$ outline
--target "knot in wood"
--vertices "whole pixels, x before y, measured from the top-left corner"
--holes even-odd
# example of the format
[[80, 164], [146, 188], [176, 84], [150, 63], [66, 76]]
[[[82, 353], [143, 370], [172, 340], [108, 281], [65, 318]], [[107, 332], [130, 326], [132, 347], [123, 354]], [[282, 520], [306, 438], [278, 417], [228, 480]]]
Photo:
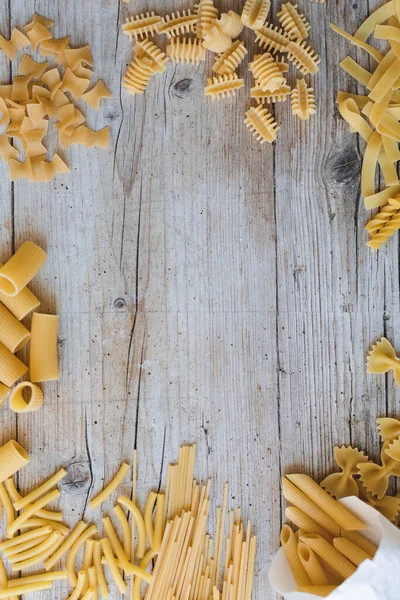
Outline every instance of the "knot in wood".
[[357, 183], [360, 176], [361, 162], [359, 154], [355, 148], [351, 146], [347, 146], [343, 148], [339, 147], [332, 150], [329, 155], [326, 162], [326, 171], [327, 177], [337, 183]]
[[189, 78], [186, 78], [181, 80], [174, 84], [173, 89], [174, 95], [180, 98], [184, 98], [184, 97], [189, 95], [193, 87], [193, 79]]
[[63, 493], [71, 495], [79, 494], [88, 490], [91, 484], [92, 478], [90, 468], [89, 460], [81, 459], [83, 460], [75, 460], [66, 467], [67, 471], [67, 475], [60, 484]]
[[114, 302], [114, 308], [118, 310], [122, 310], [122, 309], [126, 308], [127, 304], [125, 300], [122, 298], [117, 298]]

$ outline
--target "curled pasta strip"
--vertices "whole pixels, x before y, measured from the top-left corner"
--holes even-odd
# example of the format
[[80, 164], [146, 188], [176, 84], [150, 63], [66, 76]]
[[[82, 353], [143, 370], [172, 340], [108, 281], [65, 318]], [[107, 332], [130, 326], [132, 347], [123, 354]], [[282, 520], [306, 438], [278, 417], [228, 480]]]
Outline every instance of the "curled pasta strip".
[[244, 87], [244, 83], [243, 79], [239, 79], [238, 75], [235, 73], [228, 74], [207, 79], [207, 85], [204, 90], [205, 96], [210, 96], [212, 100], [223, 98], [229, 96], [236, 94], [236, 91], [241, 88]]
[[167, 54], [173, 62], [192, 64], [198, 64], [206, 59], [206, 50], [203, 46], [201, 40], [194, 38], [172, 38], [166, 49]]
[[256, 55], [250, 64], [249, 69], [252, 73], [262, 91], [268, 91], [273, 92], [286, 83], [285, 77], [282, 74], [281, 70], [271, 54], [265, 53], [266, 54]]
[[315, 51], [309, 46], [307, 46], [306, 41], [296, 42], [290, 40], [287, 45], [288, 57], [289, 59], [302, 74], [315, 74], [319, 70], [318, 66], [320, 59]]
[[367, 224], [366, 229], [370, 232], [371, 238], [366, 244], [372, 249], [379, 249], [382, 244], [386, 243], [389, 237], [393, 236], [400, 228], [400, 196], [394, 199], [390, 199], [387, 205], [383, 207], [381, 211]]
[[258, 104], [269, 103], [284, 102], [291, 93], [290, 86], [284, 85], [279, 88], [273, 92], [265, 92], [261, 90], [258, 86], [251, 88], [251, 97], [255, 99]]
[[359, 488], [353, 476], [358, 474], [358, 464], [363, 463], [368, 461], [368, 457], [361, 451], [356, 448], [342, 446], [342, 447], [335, 446], [334, 451], [334, 456], [337, 464], [341, 472], [328, 475], [320, 484], [330, 495], [337, 499], [343, 498], [349, 496], [359, 496]]
[[220, 75], [226, 74], [234, 72], [247, 54], [247, 50], [243, 42], [239, 40], [237, 40], [223, 53], [218, 56], [213, 66], [213, 71]]
[[126, 18], [126, 22], [122, 26], [123, 33], [127, 35], [131, 39], [134, 37], [138, 39], [143, 39], [157, 32], [157, 27], [162, 23], [162, 18], [153, 12], [134, 16]]
[[287, 34], [284, 30], [280, 29], [276, 26], [268, 24], [256, 30], [256, 41], [261, 48], [271, 51], [274, 55], [277, 52], [288, 52], [287, 47], [290, 40]]
[[254, 30], [260, 29], [264, 24], [270, 9], [271, 4], [270, 0], [246, 0], [242, 13], [241, 18], [243, 24], [250, 28]]
[[291, 40], [298, 41], [307, 39], [310, 26], [304, 15], [299, 13], [297, 9], [297, 5], [293, 5], [289, 2], [285, 4], [282, 4], [282, 8], [278, 15], [279, 20], [283, 28]]
[[309, 120], [311, 116], [316, 113], [315, 104], [315, 98], [313, 88], [308, 88], [305, 79], [298, 79], [296, 83], [296, 87], [293, 89], [291, 97], [292, 103], [292, 114], [298, 116], [302, 120]]
[[400, 385], [400, 360], [396, 355], [395, 351], [391, 343], [383, 336], [380, 341], [375, 344], [370, 351], [367, 360], [367, 372], [371, 374], [381, 374], [393, 370], [394, 379], [399, 387]]
[[206, 30], [211, 24], [215, 22], [218, 17], [218, 9], [214, 5], [213, 0], [199, 0], [199, 2], [196, 9], [197, 13], [196, 34], [199, 39], [203, 38]]
[[226, 13], [222, 13], [220, 17], [217, 21], [217, 23], [222, 32], [228, 35], [232, 38], [239, 36], [242, 31], [244, 26], [239, 15], [232, 10], [231, 10]]
[[400, 436], [400, 421], [394, 418], [390, 418], [384, 417], [386, 418], [378, 418], [377, 423], [379, 434], [383, 441], [392, 441]]
[[223, 53], [231, 46], [232, 40], [230, 36], [222, 32], [217, 25], [213, 25], [204, 29], [203, 40], [203, 46], [207, 49], [213, 52], [219, 53]]
[[279, 130], [279, 127], [270, 113], [261, 104], [256, 107], [251, 107], [246, 113], [245, 123], [256, 138], [261, 143], [267, 142], [271, 143], [276, 140], [277, 131]]
[[177, 14], [173, 13], [164, 17], [159, 25], [157, 25], [157, 32], [160, 34], [165, 34], [171, 38], [175, 37], [178, 35], [187, 33], [194, 31], [197, 20], [197, 14], [192, 14], [190, 10], [187, 11], [183, 10], [181, 14], [178, 10]]
[[358, 39], [337, 26], [333, 24], [330, 24], [331, 29], [336, 33], [344, 38], [354, 45], [363, 48], [367, 52], [378, 62], [379, 62], [383, 59], [383, 55], [375, 48], [369, 44]]
[[382, 499], [387, 491], [390, 475], [400, 476], [400, 462], [387, 454], [387, 450], [389, 449], [389, 442], [385, 442], [382, 448], [381, 455], [381, 466], [371, 462], [361, 463], [357, 465], [359, 470], [360, 480], [367, 491], [371, 493], [379, 499]]

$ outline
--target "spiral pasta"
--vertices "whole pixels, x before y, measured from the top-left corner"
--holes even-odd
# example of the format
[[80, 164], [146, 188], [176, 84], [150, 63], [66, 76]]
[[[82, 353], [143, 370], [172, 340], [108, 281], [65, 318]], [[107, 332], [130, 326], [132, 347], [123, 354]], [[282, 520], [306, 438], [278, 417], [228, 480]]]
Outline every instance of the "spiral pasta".
[[258, 105], [257, 107], [251, 107], [246, 113], [245, 123], [256, 138], [256, 139], [262, 143], [267, 142], [271, 143], [276, 140], [277, 131], [279, 130], [279, 127], [272, 116], [267, 109], [262, 107], [262, 105]]
[[307, 38], [310, 27], [309, 23], [306, 20], [305, 16], [297, 11], [297, 5], [292, 5], [289, 1], [285, 4], [282, 4], [282, 8], [278, 15], [279, 20], [284, 30], [291, 40], [298, 41], [303, 40]]
[[237, 69], [239, 65], [244, 59], [247, 54], [247, 49], [242, 41], [237, 40], [223, 53], [218, 56], [213, 66], [213, 71], [220, 75], [232, 73]]
[[252, 29], [257, 30], [263, 26], [269, 12], [271, 4], [270, 0], [246, 0], [242, 13], [241, 18], [243, 24]]
[[293, 115], [297, 115], [301, 120], [309, 120], [311, 116], [316, 113], [315, 104], [315, 98], [313, 88], [308, 88], [305, 79], [297, 79], [296, 86], [292, 91], [291, 97], [292, 103], [292, 111]]

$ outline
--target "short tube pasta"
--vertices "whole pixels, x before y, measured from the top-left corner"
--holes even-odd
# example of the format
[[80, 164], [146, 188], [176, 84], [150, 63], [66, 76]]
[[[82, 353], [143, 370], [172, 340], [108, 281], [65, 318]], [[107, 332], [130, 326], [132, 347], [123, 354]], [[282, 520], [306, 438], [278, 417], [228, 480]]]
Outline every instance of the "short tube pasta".
[[0, 292], [8, 296], [14, 297], [26, 286], [37, 273], [43, 265], [47, 257], [46, 253], [37, 245], [30, 241], [25, 241], [18, 250], [0, 270]]
[[290, 526], [286, 525], [283, 525], [281, 533], [281, 541], [283, 549], [293, 575], [298, 586], [303, 585], [310, 585], [311, 581], [299, 557], [298, 550], [298, 543], [294, 533]]
[[[43, 405], [44, 397], [42, 390], [36, 385], [29, 382], [21, 382], [12, 390], [9, 401], [10, 407], [13, 411], [18, 413], [27, 412], [32, 412], [38, 410]], [[25, 401], [23, 394], [24, 390], [29, 390], [29, 399]]]
[[113, 554], [110, 542], [106, 537], [101, 540], [102, 547], [109, 569], [120, 593], [125, 594], [127, 590], [127, 587], [120, 574], [117, 563]]
[[58, 380], [59, 374], [57, 351], [58, 317], [54, 315], [50, 315], [34, 313], [32, 318], [30, 352], [30, 374], [32, 382], [40, 382]]
[[333, 544], [336, 549], [355, 565], [358, 566], [365, 560], [372, 560], [373, 556], [369, 554], [348, 539], [342, 537], [333, 539]]
[[64, 469], [60, 469], [57, 473], [40, 486], [36, 488], [31, 492], [19, 500], [15, 502], [15, 509], [19, 511], [24, 508], [29, 504], [37, 500], [41, 496], [49, 491], [54, 487], [67, 475], [67, 471]]
[[301, 562], [305, 570], [311, 581], [312, 585], [316, 586], [323, 585], [328, 585], [329, 581], [327, 576], [322, 567], [316, 555], [313, 550], [305, 545], [304, 543], [300, 542], [298, 545], [298, 554]]
[[14, 355], [0, 342], [0, 383], [4, 384], [5, 386], [10, 387], [28, 371], [28, 367]]
[[10, 391], [10, 388], [7, 386], [1, 383], [0, 384], [0, 408], [2, 407]]
[[23, 447], [14, 440], [11, 440], [0, 448], [0, 483], [12, 476], [30, 461], [29, 455]]
[[0, 301], [0, 340], [13, 354], [25, 346], [30, 337], [30, 333]]
[[301, 535], [299, 540], [308, 546], [338, 574], [346, 579], [352, 575], [356, 571], [356, 567], [328, 542], [318, 535], [312, 534]]
[[122, 482], [129, 471], [130, 467], [128, 463], [123, 463], [114, 478], [103, 490], [100, 494], [90, 501], [89, 508], [92, 510], [96, 508], [102, 504], [117, 488]]
[[84, 521], [80, 521], [75, 528], [68, 537], [58, 549], [44, 564], [46, 571], [49, 571], [55, 564], [58, 561], [71, 549], [75, 542], [79, 539], [81, 535], [86, 529], [87, 525]]

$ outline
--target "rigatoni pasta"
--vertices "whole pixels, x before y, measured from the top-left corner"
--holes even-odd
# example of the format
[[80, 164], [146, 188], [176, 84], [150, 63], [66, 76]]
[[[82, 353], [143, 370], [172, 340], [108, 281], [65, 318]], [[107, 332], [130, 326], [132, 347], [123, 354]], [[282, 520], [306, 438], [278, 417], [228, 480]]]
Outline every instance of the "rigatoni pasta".
[[[18, 413], [27, 412], [32, 412], [40, 409], [43, 404], [44, 398], [42, 390], [36, 385], [29, 382], [22, 382], [14, 387], [10, 395], [10, 399], [9, 401], [11, 410]], [[28, 391], [29, 397], [24, 399], [24, 392]]]
[[0, 301], [0, 340], [13, 354], [22, 348], [28, 343], [30, 336], [29, 332]]
[[59, 375], [57, 351], [58, 337], [58, 316], [52, 315], [34, 313], [32, 317], [30, 351], [30, 375], [32, 382], [39, 382], [50, 381], [58, 379]]
[[16, 296], [28, 284], [41, 268], [46, 260], [47, 256], [42, 248], [30, 241], [25, 241], [7, 263], [0, 268], [0, 292], [5, 295], [10, 296]]
[[0, 342], [0, 383], [8, 387], [12, 386], [28, 371], [28, 367], [25, 365], [15, 356]]
[[30, 459], [28, 454], [24, 448], [14, 440], [9, 440], [4, 446], [0, 447], [0, 484], [10, 477], [11, 477], [24, 466], [28, 463]]

